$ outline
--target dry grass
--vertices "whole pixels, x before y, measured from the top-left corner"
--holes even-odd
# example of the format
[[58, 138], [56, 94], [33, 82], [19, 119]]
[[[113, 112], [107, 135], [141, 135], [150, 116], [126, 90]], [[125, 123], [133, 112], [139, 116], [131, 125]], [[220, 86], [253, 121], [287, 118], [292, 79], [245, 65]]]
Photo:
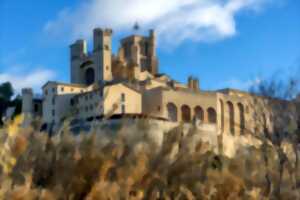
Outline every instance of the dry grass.
[[[242, 149], [233, 160], [213, 153], [208, 146], [200, 142], [193, 151], [187, 150], [188, 140], [194, 133], [183, 136], [179, 127], [166, 134], [161, 148], [137, 133], [136, 139], [128, 139], [123, 134], [131, 131], [124, 127], [113, 138], [105, 137], [97, 131], [87, 134], [82, 134], [76, 137], [67, 132], [67, 126], [55, 137], [50, 138], [44, 133], [37, 132], [32, 128], [23, 129], [18, 127], [22, 120], [18, 118], [15, 122], [8, 125], [0, 131], [0, 166], [1, 170], [0, 177], [0, 199], [15, 200], [26, 200], [41, 199], [45, 200], [60, 199], [64, 200], [71, 199], [75, 200], [85, 199], [89, 200], [148, 199], [211, 199], [216, 200], [231, 199], [300, 199], [299, 189], [295, 182], [295, 168], [289, 159], [284, 166], [282, 181], [279, 180], [279, 161], [275, 147], [266, 144], [262, 149], [249, 148]], [[141, 132], [145, 131], [145, 126], [141, 126]], [[281, 191], [278, 197], [278, 187]]]

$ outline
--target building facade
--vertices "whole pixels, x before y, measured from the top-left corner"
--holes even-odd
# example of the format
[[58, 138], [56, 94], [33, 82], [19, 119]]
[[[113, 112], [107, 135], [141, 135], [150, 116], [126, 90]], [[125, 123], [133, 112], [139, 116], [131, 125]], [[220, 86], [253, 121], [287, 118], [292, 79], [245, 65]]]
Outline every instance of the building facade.
[[[148, 36], [132, 35], [121, 40], [119, 51], [115, 54], [112, 53], [112, 30], [96, 28], [93, 34], [93, 49], [89, 53], [87, 49], [87, 42], [83, 40], [78, 40], [70, 46], [70, 77], [71, 83], [61, 83], [53, 81], [47, 82], [42, 88], [43, 92], [42, 109], [42, 120], [49, 127], [58, 126], [67, 118], [86, 120], [100, 120], [104, 118], [112, 118], [118, 116], [125, 116], [146, 117], [178, 123], [192, 123], [209, 126], [220, 133], [226, 132], [235, 135], [242, 135], [248, 132], [254, 133], [261, 132], [266, 129], [271, 130], [275, 127], [273, 119], [277, 111], [272, 108], [280, 104], [290, 107], [290, 103], [286, 101], [271, 99], [232, 89], [225, 89], [214, 91], [205, 91], [200, 88], [198, 78], [188, 77], [186, 84], [179, 83], [167, 75], [159, 73], [159, 67], [156, 52], [156, 39], [155, 32], [151, 29]], [[32, 103], [32, 91], [25, 89], [23, 95], [23, 112], [33, 112]]]

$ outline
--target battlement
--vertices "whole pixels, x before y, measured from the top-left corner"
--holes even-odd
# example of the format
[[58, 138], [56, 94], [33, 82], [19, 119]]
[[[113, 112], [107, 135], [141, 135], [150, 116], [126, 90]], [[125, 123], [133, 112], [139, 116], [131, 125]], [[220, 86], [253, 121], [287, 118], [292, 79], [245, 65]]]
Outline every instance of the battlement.
[[125, 44], [126, 43], [130, 43], [128, 42], [134, 43], [139, 42], [143, 40], [147, 40], [149, 42], [153, 42], [150, 40], [154, 39], [154, 40], [156, 39], [156, 35], [154, 30], [152, 29], [149, 30], [149, 35], [147, 36], [142, 35], [138, 35], [134, 34], [126, 37], [122, 39], [121, 40], [121, 45]]
[[33, 92], [32, 88], [23, 88], [22, 91], [22, 95], [28, 94], [26, 95], [32, 95], [33, 97]]
[[103, 29], [98, 27], [99, 28], [95, 28], [93, 31], [95, 35], [96, 34], [107, 36], [111, 36], [113, 34], [113, 30], [108, 28]]

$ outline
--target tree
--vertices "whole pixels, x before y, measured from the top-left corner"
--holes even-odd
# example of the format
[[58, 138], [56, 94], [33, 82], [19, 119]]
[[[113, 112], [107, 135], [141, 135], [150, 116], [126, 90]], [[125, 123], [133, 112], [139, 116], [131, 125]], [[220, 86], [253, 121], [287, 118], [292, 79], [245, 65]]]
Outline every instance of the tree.
[[17, 95], [15, 99], [12, 101], [11, 100], [10, 106], [15, 107], [15, 110], [13, 116], [14, 117], [20, 114], [21, 114], [22, 110], [22, 97], [19, 95]]
[[[300, 172], [299, 159], [298, 152], [300, 151], [299, 147], [300, 141], [300, 103], [299, 98], [300, 80], [296, 77], [288, 77], [285, 81], [274, 78], [270, 80], [266, 80], [255, 86], [250, 88], [250, 92], [262, 96], [268, 97], [268, 98], [280, 100], [282, 102], [286, 101], [288, 103], [284, 103], [274, 104], [272, 107], [277, 109], [277, 115], [272, 116], [272, 120], [274, 123], [274, 129], [270, 136], [267, 138], [276, 148], [277, 153], [279, 160], [279, 183], [276, 188], [276, 196], [279, 196], [281, 193], [282, 179], [283, 175], [284, 167], [288, 162], [288, 159], [284, 152], [282, 144], [283, 140], [288, 140], [292, 144], [295, 155], [295, 167], [294, 172], [296, 183], [295, 188], [300, 187]], [[298, 127], [291, 128], [287, 128], [294, 122]], [[266, 155], [266, 164], [268, 161], [268, 156]], [[266, 133], [269, 131], [265, 131], [265, 135], [269, 135]], [[277, 116], [280, 112], [281, 117]], [[266, 177], [268, 178], [269, 174], [267, 173]]]
[[10, 82], [4, 82], [6, 83], [2, 83], [0, 86], [0, 98], [1, 98], [7, 101], [10, 101], [11, 97], [13, 96], [14, 92], [13, 88]]
[[3, 125], [2, 118], [2, 117], [8, 106], [11, 106], [11, 102], [10, 101], [14, 93], [13, 87], [12, 86], [10, 82], [7, 82], [0, 84], [0, 125]]

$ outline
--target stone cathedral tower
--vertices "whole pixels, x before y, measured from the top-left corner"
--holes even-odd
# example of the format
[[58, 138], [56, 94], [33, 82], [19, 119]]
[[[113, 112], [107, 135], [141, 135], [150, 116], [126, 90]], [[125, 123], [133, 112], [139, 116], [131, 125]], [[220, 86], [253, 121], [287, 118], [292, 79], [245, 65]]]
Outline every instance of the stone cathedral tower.
[[111, 71], [112, 65], [112, 31], [111, 29], [107, 29], [103, 30], [99, 28], [98, 28], [94, 30], [94, 42], [93, 59], [96, 66], [96, 80], [99, 81], [111, 81], [112, 79], [112, 69]]
[[156, 36], [154, 30], [150, 30], [149, 32], [149, 36], [148, 37], [136, 35], [133, 35], [125, 38], [121, 40], [121, 47], [120, 47], [118, 56], [120, 61], [130, 65], [131, 64], [135, 65], [139, 67], [141, 71], [147, 71], [154, 75], [158, 73], [158, 61], [156, 55]]

